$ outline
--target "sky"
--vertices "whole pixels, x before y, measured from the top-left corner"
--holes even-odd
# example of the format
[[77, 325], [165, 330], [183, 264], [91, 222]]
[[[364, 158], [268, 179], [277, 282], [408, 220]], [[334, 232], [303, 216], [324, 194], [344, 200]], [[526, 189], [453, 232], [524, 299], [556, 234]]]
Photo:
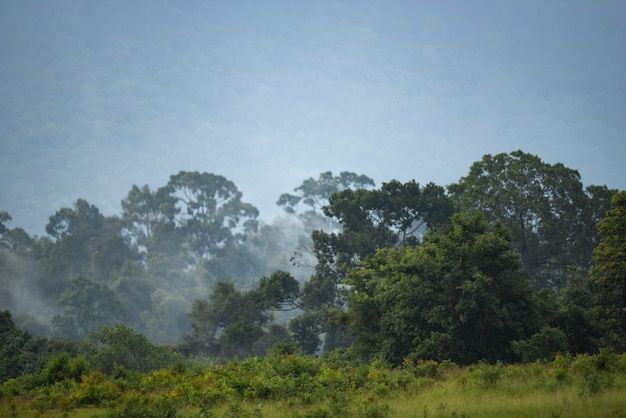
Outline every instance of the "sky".
[[282, 211], [275, 203], [282, 193], [292, 192], [302, 181], [326, 171], [365, 174], [380, 184], [393, 179], [447, 185], [458, 181], [482, 155], [520, 150], [539, 156], [543, 161], [579, 170], [584, 186], [595, 184], [626, 190], [626, 2], [605, 0], [487, 1], [289, 1], [5, 0], [0, 2], [0, 211], [7, 211], [14, 219], [9, 225], [43, 237], [48, 217], [82, 197], [106, 215], [121, 215], [121, 202], [134, 185], [159, 188], [181, 170], [215, 173], [232, 180], [243, 194], [243, 200], [260, 208], [260, 219], [270, 223]]

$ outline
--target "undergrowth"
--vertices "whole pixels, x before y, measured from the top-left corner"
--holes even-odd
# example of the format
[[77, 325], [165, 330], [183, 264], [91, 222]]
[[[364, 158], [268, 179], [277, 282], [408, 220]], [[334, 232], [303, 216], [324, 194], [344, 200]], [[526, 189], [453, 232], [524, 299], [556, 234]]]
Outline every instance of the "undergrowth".
[[465, 368], [449, 362], [407, 359], [398, 367], [391, 367], [379, 362], [365, 364], [343, 355], [317, 358], [298, 354], [276, 354], [218, 365], [188, 368], [181, 364], [147, 373], [133, 372], [117, 366], [110, 375], [87, 370], [82, 360], [59, 358], [40, 375], [24, 375], [0, 385], [0, 417], [40, 416], [44, 417], [81, 416], [109, 418], [120, 417], [293, 417], [304, 418], [327, 417], [405, 417], [572, 416], [604, 416], [597, 413], [626, 417], [626, 382], [626, 355], [603, 350], [597, 355], [559, 355], [550, 363], [538, 362], [518, 365], [490, 364], [484, 361]]

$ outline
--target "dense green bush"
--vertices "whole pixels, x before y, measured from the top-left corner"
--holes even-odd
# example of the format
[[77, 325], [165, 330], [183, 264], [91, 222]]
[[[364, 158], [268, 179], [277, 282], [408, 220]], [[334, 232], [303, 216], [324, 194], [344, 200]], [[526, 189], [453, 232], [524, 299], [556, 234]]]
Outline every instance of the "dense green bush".
[[81, 376], [88, 372], [89, 366], [84, 356], [82, 354], [72, 358], [63, 350], [52, 357], [44, 369], [40, 374], [41, 381], [44, 383], [49, 384], [65, 380], [73, 380], [80, 383]]
[[94, 368], [99, 369], [108, 374], [112, 373], [116, 366], [123, 366], [129, 370], [144, 372], [168, 367], [173, 364], [183, 360], [182, 356], [165, 346], [158, 346], [150, 342], [145, 336], [122, 324], [118, 324], [113, 328], [105, 326], [100, 333], [92, 333], [91, 338], [96, 348], [90, 358]]
[[599, 353], [593, 356], [585, 355], [580, 355], [572, 362], [571, 367], [574, 371], [582, 376], [584, 384], [583, 392], [594, 394], [612, 388], [615, 383], [617, 374], [622, 374], [626, 372], [626, 354], [618, 354], [614, 353], [609, 349], [601, 349]]
[[480, 361], [478, 364], [470, 366], [470, 376], [483, 387], [488, 388], [495, 387], [498, 383], [505, 372], [505, 369], [500, 361], [493, 365], [489, 364], [485, 361]]
[[547, 361], [551, 360], [559, 352], [563, 353], [568, 351], [569, 347], [567, 336], [562, 330], [552, 327], [546, 326], [537, 333], [533, 335], [528, 339], [524, 340], [512, 341], [512, 347], [513, 351], [522, 362], [528, 363], [536, 360]]

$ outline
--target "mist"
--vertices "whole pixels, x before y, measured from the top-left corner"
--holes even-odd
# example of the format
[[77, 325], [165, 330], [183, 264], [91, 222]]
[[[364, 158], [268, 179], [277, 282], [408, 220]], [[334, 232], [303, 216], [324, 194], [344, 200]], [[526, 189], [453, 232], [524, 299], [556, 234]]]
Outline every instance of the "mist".
[[0, 310], [8, 310], [12, 312], [16, 322], [19, 326], [35, 335], [50, 337], [50, 318], [61, 312], [55, 300], [46, 295], [45, 274], [41, 270], [36, 260], [26, 255], [22, 255], [0, 249], [0, 286], [2, 290], [0, 294]]
[[106, 216], [117, 214], [119, 201], [133, 184], [159, 186], [179, 170], [219, 173], [234, 181], [268, 225], [282, 212], [275, 205], [276, 196], [325, 170], [362, 172], [378, 180], [420, 181], [446, 185], [455, 181], [484, 154], [520, 149], [578, 169], [586, 184], [605, 184], [613, 188], [625, 188], [620, 155], [626, 154], [624, 71], [626, 10], [621, 2], [382, 2], [316, 2], [292, 4], [282, 1], [246, 2], [163, 1], [101, 2], [36, 1], [0, 3], [0, 36], [8, 41], [0, 44], [0, 209], [10, 212], [17, 224], [33, 235], [44, 236], [48, 215], [83, 198], [96, 205]]
[[[194, 300], [207, 298], [217, 281], [230, 281], [243, 291], [257, 288], [260, 278], [279, 270], [289, 272], [303, 284], [312, 274], [312, 262], [296, 267], [292, 259], [295, 253], [310, 246], [310, 230], [294, 215], [279, 216], [270, 224], [261, 221], [255, 232], [247, 233], [245, 241], [224, 250], [218, 255], [194, 261], [182, 244], [181, 232], [173, 225], [144, 249], [121, 228], [120, 213], [109, 217], [102, 215], [97, 207], [79, 199], [72, 207], [59, 209], [49, 217], [49, 225], [61, 218], [60, 232], [53, 237], [33, 237], [30, 249], [17, 251], [11, 250], [11, 230], [20, 230], [7, 221], [4, 242], [9, 244], [0, 251], [0, 310], [11, 310], [18, 326], [37, 336], [84, 339], [104, 326], [122, 322], [142, 333], [156, 343], [179, 344], [190, 331], [189, 316]], [[283, 323], [293, 316], [278, 314], [276, 321]], [[87, 325], [80, 325], [88, 317]]]

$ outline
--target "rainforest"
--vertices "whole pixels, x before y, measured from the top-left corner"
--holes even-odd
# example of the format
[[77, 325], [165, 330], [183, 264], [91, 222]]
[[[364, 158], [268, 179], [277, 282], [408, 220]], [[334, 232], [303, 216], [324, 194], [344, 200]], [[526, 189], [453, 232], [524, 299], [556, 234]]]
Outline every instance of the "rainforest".
[[300, 417], [351, 416], [620, 416], [626, 408], [626, 192], [599, 185], [583, 186], [578, 171], [521, 151], [485, 156], [470, 166], [468, 174], [449, 186], [392, 180], [378, 186], [367, 174], [326, 172], [275, 198], [285, 214], [270, 224], [258, 220], [259, 212], [228, 178], [210, 172], [180, 171], [159, 188], [132, 185], [117, 215], [107, 216], [83, 198], [50, 214], [44, 237], [32, 236], [12, 222], [11, 214], [0, 210], [0, 416], [296, 416]]

